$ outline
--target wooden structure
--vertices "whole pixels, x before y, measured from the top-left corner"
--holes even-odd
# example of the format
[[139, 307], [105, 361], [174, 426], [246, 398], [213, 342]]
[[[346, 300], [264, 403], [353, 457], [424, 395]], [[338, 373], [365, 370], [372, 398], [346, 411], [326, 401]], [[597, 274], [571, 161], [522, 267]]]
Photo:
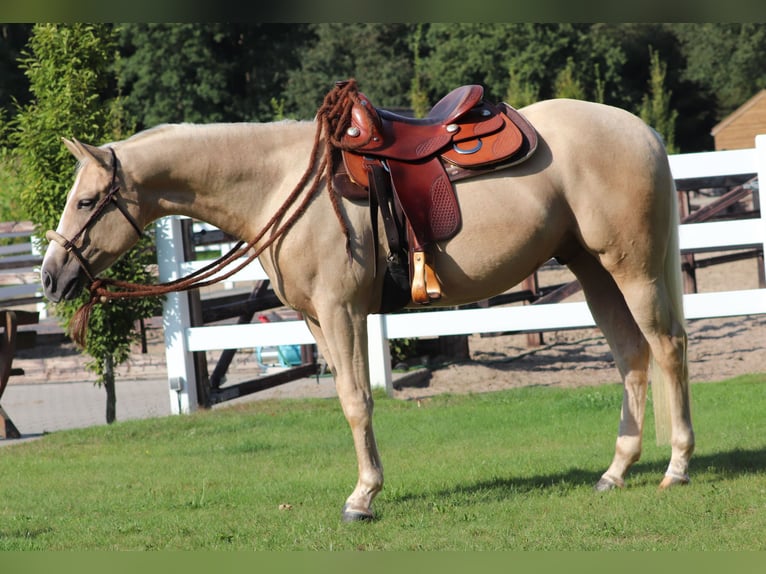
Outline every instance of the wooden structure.
[[[43, 300], [38, 275], [34, 268], [41, 263], [42, 257], [36, 254], [30, 239], [35, 228], [31, 222], [0, 222], [0, 401], [11, 376], [24, 375], [24, 370], [13, 367], [13, 361], [18, 350], [35, 347], [38, 332], [32, 327], [39, 322], [39, 312], [24, 309]], [[0, 405], [0, 438], [11, 439], [21, 437], [20, 433], [4, 409]]]
[[[678, 193], [681, 219], [682, 224], [700, 223], [710, 221], [724, 221], [732, 219], [760, 219], [760, 209], [758, 183], [757, 177], [752, 177], [743, 183], [730, 188], [713, 201], [693, 211], [689, 199], [689, 190], [680, 189]], [[682, 253], [682, 265], [685, 293], [698, 293], [697, 284], [696, 269], [747, 259], [755, 259], [758, 276], [759, 288], [766, 288], [766, 273], [764, 269], [764, 252], [762, 246], [699, 258], [692, 252]], [[748, 198], [751, 197], [751, 205], [743, 207]]]
[[766, 89], [760, 91], [727, 117], [712, 128], [711, 133], [714, 138], [716, 151], [753, 148], [753, 143], [756, 135], [766, 133]]

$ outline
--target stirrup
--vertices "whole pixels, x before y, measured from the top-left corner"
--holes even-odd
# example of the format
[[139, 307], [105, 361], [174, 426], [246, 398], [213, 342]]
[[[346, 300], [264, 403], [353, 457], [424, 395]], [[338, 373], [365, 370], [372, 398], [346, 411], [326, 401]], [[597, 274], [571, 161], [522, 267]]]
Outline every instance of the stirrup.
[[412, 300], [417, 303], [425, 305], [441, 298], [442, 295], [440, 283], [432, 267], [427, 261], [426, 253], [423, 251], [413, 251], [413, 276], [411, 290]]

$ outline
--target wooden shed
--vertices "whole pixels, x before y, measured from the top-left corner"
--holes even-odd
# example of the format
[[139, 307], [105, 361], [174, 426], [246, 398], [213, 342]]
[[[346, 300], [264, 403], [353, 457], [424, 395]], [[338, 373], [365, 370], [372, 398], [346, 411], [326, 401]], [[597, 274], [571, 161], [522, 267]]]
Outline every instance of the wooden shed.
[[743, 149], [753, 148], [755, 136], [759, 134], [766, 134], [766, 89], [759, 92], [727, 117], [712, 128], [711, 133], [714, 138], [716, 151], [722, 150]]

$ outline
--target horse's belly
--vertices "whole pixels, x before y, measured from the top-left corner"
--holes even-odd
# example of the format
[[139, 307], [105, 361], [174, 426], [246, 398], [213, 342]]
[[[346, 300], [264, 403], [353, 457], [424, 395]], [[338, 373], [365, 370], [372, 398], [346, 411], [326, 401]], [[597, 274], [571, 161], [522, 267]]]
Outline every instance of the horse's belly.
[[443, 297], [441, 303], [445, 305], [459, 305], [486, 299], [509, 290], [531, 274], [551, 257], [509, 258], [504, 265], [499, 257], [503, 254], [477, 253], [473, 260], [464, 262], [450, 258], [450, 264], [443, 263], [444, 257], [436, 256], [435, 266], [442, 288]]
[[496, 189], [490, 190], [499, 182], [491, 181], [486, 189], [461, 194], [461, 209], [463, 220], [461, 231], [451, 240], [438, 245], [434, 255], [435, 268], [442, 285], [444, 305], [461, 304], [484, 299], [506, 291], [523, 280], [554, 255], [566, 235], [568, 226], [564, 212], [556, 208], [556, 199], [543, 189], [525, 191]]

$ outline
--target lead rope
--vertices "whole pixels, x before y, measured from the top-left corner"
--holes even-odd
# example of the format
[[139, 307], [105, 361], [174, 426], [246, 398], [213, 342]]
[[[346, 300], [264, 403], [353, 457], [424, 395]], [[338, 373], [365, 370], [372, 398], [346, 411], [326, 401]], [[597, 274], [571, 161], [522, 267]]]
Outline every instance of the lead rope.
[[[93, 278], [81, 255], [77, 252], [77, 258], [91, 282], [89, 286], [89, 300], [78, 309], [70, 321], [69, 330], [71, 339], [83, 348], [86, 344], [89, 319], [96, 304], [103, 304], [115, 299], [123, 299], [158, 296], [174, 292], [186, 291], [211, 285], [227, 279], [251, 263], [286, 232], [305, 211], [308, 205], [317, 193], [324, 178], [329, 194], [330, 200], [346, 241], [346, 250], [350, 261], [352, 260], [350, 232], [341, 210], [338, 195], [334, 192], [332, 184], [332, 149], [343, 147], [340, 140], [343, 132], [350, 123], [351, 109], [355, 103], [360, 104], [356, 81], [338, 82], [334, 89], [327, 94], [317, 114], [318, 125], [307, 169], [296, 186], [277, 211], [258, 234], [248, 242], [240, 241], [225, 255], [208, 265], [185, 277], [165, 283], [148, 285], [107, 278]], [[308, 184], [313, 172], [315, 176], [297, 209], [281, 225], [277, 224], [295, 203]], [[226, 267], [252, 250], [250, 254], [230, 270], [218, 275]], [[254, 247], [271, 229], [273, 233], [259, 248]], [[320, 144], [323, 133], [325, 142], [324, 152], [320, 161]], [[70, 252], [74, 251], [72, 242], [62, 238]]]

